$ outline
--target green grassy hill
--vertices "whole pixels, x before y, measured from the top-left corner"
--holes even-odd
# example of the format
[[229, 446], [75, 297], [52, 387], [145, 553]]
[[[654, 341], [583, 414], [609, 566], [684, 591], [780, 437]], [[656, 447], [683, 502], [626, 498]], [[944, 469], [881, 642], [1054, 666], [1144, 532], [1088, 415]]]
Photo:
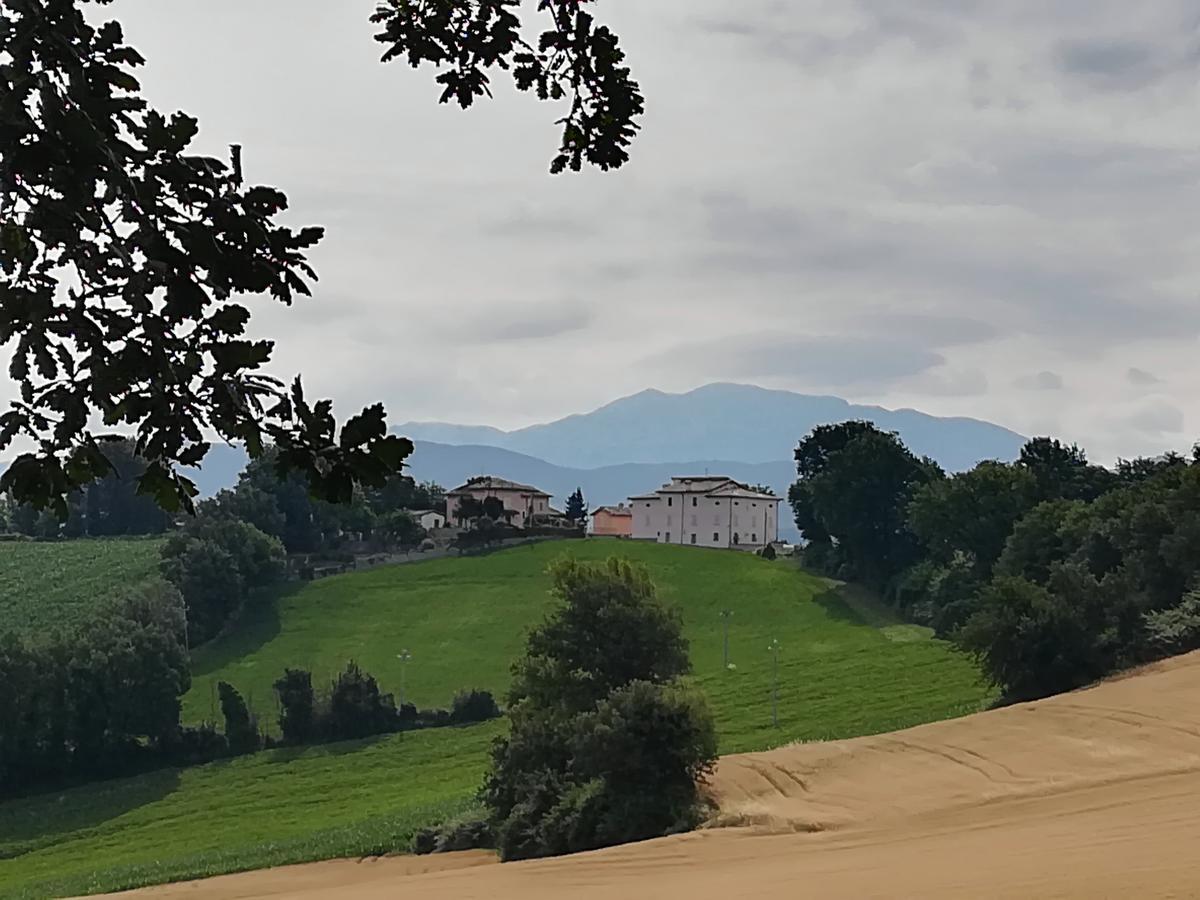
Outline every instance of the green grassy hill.
[[[309, 666], [322, 681], [353, 657], [392, 691], [399, 690], [399, 649], [409, 648], [408, 697], [421, 705], [445, 705], [460, 687], [484, 687], [502, 693], [527, 628], [542, 618], [551, 601], [545, 567], [564, 552], [592, 560], [618, 554], [647, 563], [664, 599], [681, 609], [698, 683], [714, 707], [723, 754], [803, 739], [837, 738], [882, 731], [977, 710], [991, 697], [968, 660], [922, 630], [897, 624], [866, 596], [803, 572], [787, 561], [768, 562], [747, 555], [654, 545], [581, 541], [533, 545], [482, 557], [421, 562], [332, 578], [284, 592], [274, 613], [262, 616], [235, 636], [197, 651], [193, 692], [185, 699], [186, 718], [209, 718], [211, 685], [220, 678], [236, 685], [265, 718], [273, 716], [270, 683], [287, 666]], [[195, 769], [97, 785], [0, 806], [0, 863], [16, 897], [100, 890], [285, 862], [378, 852], [403, 845], [413, 826], [447, 809], [468, 805], [486, 763], [486, 743], [503, 726], [493, 723], [472, 728], [441, 729], [330, 747], [277, 751]], [[772, 662], [766, 645], [779, 639], [779, 728], [771, 725]], [[722, 608], [734, 609], [730, 632], [731, 670], [722, 667]]]
[[126, 539], [94, 539], [57, 542], [0, 542], [0, 631], [11, 630], [22, 632], [43, 630], [55, 626], [68, 625], [86, 615], [96, 602], [108, 599], [125, 588], [156, 575], [162, 541], [157, 538], [130, 538]]

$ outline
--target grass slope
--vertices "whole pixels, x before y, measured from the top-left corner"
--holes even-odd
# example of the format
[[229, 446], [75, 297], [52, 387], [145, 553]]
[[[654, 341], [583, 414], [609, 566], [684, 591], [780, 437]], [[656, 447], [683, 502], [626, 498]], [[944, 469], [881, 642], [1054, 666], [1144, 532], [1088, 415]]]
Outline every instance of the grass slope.
[[106, 600], [123, 589], [157, 574], [161, 538], [130, 538], [126, 539], [95, 539], [58, 542], [0, 542], [0, 631], [36, 632], [58, 625], [68, 625], [86, 615], [97, 601]]
[[[580, 541], [523, 547], [483, 557], [422, 562], [327, 579], [284, 593], [275, 612], [251, 622], [235, 636], [201, 649], [194, 657], [195, 687], [185, 700], [186, 718], [209, 718], [211, 685], [221, 678], [237, 685], [267, 719], [273, 717], [270, 683], [287, 666], [306, 666], [325, 679], [352, 656], [392, 691], [400, 687], [399, 649], [409, 647], [408, 696], [422, 705], [445, 705], [459, 687], [477, 686], [503, 692], [527, 631], [551, 606], [546, 566], [564, 553], [594, 560], [617, 554], [647, 563], [664, 599], [681, 609], [697, 681], [714, 708], [723, 754], [793, 741], [867, 734], [974, 711], [990, 698], [969, 661], [924, 631], [899, 624], [866, 594], [805, 573], [786, 561], [768, 562], [747, 555], [644, 544]], [[10, 879], [17, 897], [100, 890], [292, 861], [374, 853], [401, 846], [414, 825], [446, 808], [468, 805], [485, 765], [487, 740], [501, 727], [494, 724], [470, 729], [443, 729], [382, 740], [288, 753], [284, 750], [180, 772], [89, 787], [0, 807], [0, 886]], [[774, 637], [779, 640], [779, 728], [771, 725], [772, 660], [766, 647]], [[730, 630], [731, 670], [722, 667], [722, 608], [734, 609]]]

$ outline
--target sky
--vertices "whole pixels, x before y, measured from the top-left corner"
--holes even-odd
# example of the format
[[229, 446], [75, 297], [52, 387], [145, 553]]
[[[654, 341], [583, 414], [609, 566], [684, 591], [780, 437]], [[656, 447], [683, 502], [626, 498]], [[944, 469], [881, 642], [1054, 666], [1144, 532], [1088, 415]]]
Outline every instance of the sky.
[[366, 0], [119, 0], [98, 14], [123, 20], [128, 40], [149, 59], [140, 76], [153, 105], [199, 116], [205, 153], [242, 143], [248, 179], [286, 190], [294, 225], [324, 224], [329, 236], [312, 256], [321, 278], [315, 297], [290, 308], [255, 300], [256, 331], [276, 339], [275, 374], [303, 373], [311, 395], [332, 396], [345, 414], [382, 399], [392, 421], [435, 420], [514, 427], [582, 411], [648, 387], [680, 392], [713, 381], [735, 381], [994, 421], [1026, 434], [1051, 433], [1083, 444], [1097, 462], [1189, 446], [1200, 437], [1200, 11], [1190, 2], [1106, 0], [813, 0], [600, 0], [592, 9], [621, 36], [648, 103], [630, 163], [618, 172], [549, 176], [561, 110], [515, 91], [499, 72], [493, 100], [466, 111], [438, 104], [433, 70], [380, 64]]

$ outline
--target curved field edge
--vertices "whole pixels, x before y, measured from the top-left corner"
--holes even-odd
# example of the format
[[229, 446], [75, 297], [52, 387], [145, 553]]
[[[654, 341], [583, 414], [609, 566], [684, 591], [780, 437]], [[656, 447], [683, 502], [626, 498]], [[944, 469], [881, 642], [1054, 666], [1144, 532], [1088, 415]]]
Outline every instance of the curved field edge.
[[[976, 711], [992, 699], [970, 661], [941, 641], [888, 634], [895, 623], [864, 608], [869, 599], [782, 561], [683, 548], [593, 541], [536, 545], [486, 556], [402, 565], [332, 578], [289, 591], [279, 601], [272, 630], [238, 634], [197, 653], [197, 695], [218, 678], [228, 679], [252, 699], [268, 722], [275, 712], [259, 704], [273, 677], [285, 666], [323, 661], [328, 672], [353, 655], [390, 690], [398, 689], [397, 648], [412, 648], [408, 696], [423, 705], [444, 705], [458, 688], [478, 685], [502, 693], [526, 632], [550, 606], [546, 565], [566, 552], [583, 559], [621, 555], [647, 563], [664, 599], [679, 607], [691, 645], [695, 682], [710, 699], [725, 754], [806, 741], [871, 734]], [[99, 892], [288, 863], [379, 854], [405, 848], [412, 831], [470, 803], [486, 765], [488, 744], [503, 722], [472, 728], [435, 729], [356, 743], [269, 752], [188, 770], [163, 772], [0, 805], [0, 896], [32, 897]], [[782, 645], [778, 667], [779, 727], [772, 726], [773, 664], [766, 647], [776, 636]], [[729, 640], [732, 668], [724, 668], [722, 609], [733, 608]]]

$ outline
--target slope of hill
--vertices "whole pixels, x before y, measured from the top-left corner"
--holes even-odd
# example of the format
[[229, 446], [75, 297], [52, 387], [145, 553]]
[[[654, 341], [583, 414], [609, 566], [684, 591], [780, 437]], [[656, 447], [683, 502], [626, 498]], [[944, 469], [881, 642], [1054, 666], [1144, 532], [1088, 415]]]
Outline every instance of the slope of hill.
[[[271, 684], [288, 666], [312, 669], [315, 683], [325, 684], [351, 657], [393, 691], [401, 685], [400, 648], [409, 648], [413, 658], [406, 669], [407, 698], [421, 706], [447, 706], [457, 690], [476, 687], [502, 694], [508, 685], [510, 662], [521, 652], [525, 631], [539, 620], [550, 603], [547, 565], [565, 554], [598, 560], [614, 554], [648, 564], [663, 600], [680, 608], [698, 683], [712, 700], [725, 751], [761, 747], [784, 736], [807, 739], [884, 730], [903, 723], [949, 715], [976, 706], [986, 695], [970, 662], [939, 640], [890, 640], [928, 634], [900, 624], [886, 634], [855, 621], [830, 581], [807, 574], [788, 562], [772, 564], [751, 555], [629, 542], [589, 540], [541, 543], [481, 557], [449, 558], [378, 569], [308, 584], [280, 598], [278, 611], [267, 613], [232, 636], [199, 649], [193, 656], [193, 688], [184, 701], [184, 718], [193, 721], [215, 717], [214, 685], [228, 680], [256, 705], [265, 723], [273, 716]], [[770, 659], [765, 649], [773, 637], [782, 641], [780, 732], [770, 725]], [[730, 632], [731, 672], [722, 668], [722, 623], [718, 612], [725, 607], [735, 610]]]
[[137, 894], [145, 898], [184, 896], [197, 900], [234, 896], [248, 900], [281, 896], [312, 900], [350, 894], [364, 900], [410, 895], [432, 900], [545, 900], [566, 895], [592, 900], [656, 897], [710, 900], [786, 895], [801, 884], [806, 896], [842, 900], [901, 897], [953, 900], [960, 898], [1171, 898], [1195, 896], [1200, 870], [1194, 849], [1200, 839], [1200, 815], [1193, 801], [1200, 787], [1200, 654], [1191, 654], [1091, 689], [887, 735], [789, 748], [722, 759], [713, 785], [726, 827], [578, 856], [479, 868], [481, 857], [446, 862], [476, 868], [417, 875], [401, 860], [354, 866], [329, 864], [255, 873]]
[[940, 418], [912, 410], [853, 405], [836, 397], [811, 396], [745, 385], [713, 384], [680, 395], [651, 390], [615, 401], [592, 412], [509, 432], [486, 427], [410, 422], [393, 429], [414, 439], [443, 443], [497, 446], [560, 465], [589, 468], [633, 462], [654, 463], [672, 460], [717, 459], [754, 463], [789, 460], [798, 441], [815, 426], [855, 418], [867, 419], [888, 430], [897, 431], [914, 452], [934, 458], [948, 470], [966, 470], [982, 459], [1015, 459], [1025, 438], [997, 425], [970, 418]]
[[[713, 704], [725, 752], [773, 746], [797, 738], [847, 737], [978, 710], [990, 698], [969, 660], [910, 626], [863, 624], [834, 585], [781, 561], [770, 563], [752, 556], [674, 547], [583, 541], [520, 548], [478, 558], [446, 559], [385, 568], [322, 580], [282, 599], [278, 615], [196, 654], [196, 687], [187, 699], [186, 714], [192, 720], [210, 715], [210, 684], [222, 677], [237, 686], [270, 724], [275, 714], [268, 684], [287, 665], [312, 666], [322, 681], [352, 655], [391, 691], [400, 687], [399, 648], [411, 648], [407, 696], [421, 704], [445, 704], [459, 687], [505, 688], [509, 664], [522, 647], [524, 629], [540, 618], [549, 603], [545, 565], [568, 549], [581, 558], [602, 558], [616, 551], [647, 563], [665, 599], [681, 607], [698, 684]], [[0, 804], [0, 897], [31, 897], [123, 887], [306, 860], [365, 855], [404, 846], [414, 826], [470, 802], [486, 762], [487, 743], [504, 725], [494, 723], [470, 728], [443, 728], [342, 745], [274, 751], [184, 771], [160, 773]], [[781, 640], [779, 729], [771, 726], [771, 662], [765, 648], [773, 636]], [[723, 669], [720, 608], [735, 608], [730, 637], [733, 670]]]
[[60, 542], [0, 542], [0, 630], [37, 631], [69, 624], [83, 616], [99, 601], [107, 600], [120, 591], [157, 574], [161, 540], [154, 538], [95, 539]]

